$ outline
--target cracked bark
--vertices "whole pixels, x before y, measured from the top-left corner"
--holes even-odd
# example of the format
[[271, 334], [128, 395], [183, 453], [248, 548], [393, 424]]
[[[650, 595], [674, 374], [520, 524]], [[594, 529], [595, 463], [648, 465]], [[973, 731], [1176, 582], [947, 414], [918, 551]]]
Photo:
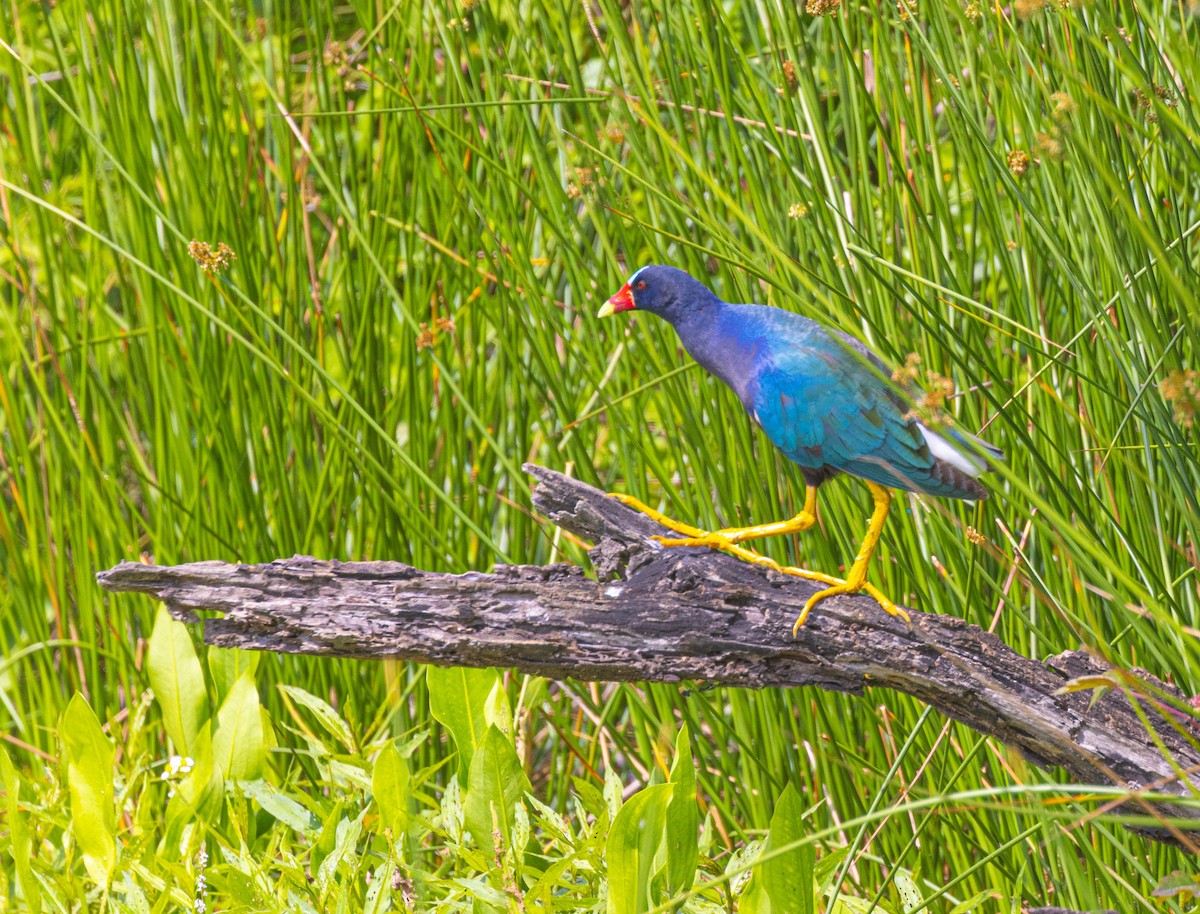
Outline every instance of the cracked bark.
[[[1040, 662], [1018, 655], [994, 636], [957, 618], [911, 611], [912, 627], [883, 613], [870, 596], [842, 596], [824, 601], [795, 639], [790, 628], [815, 585], [706, 549], [664, 549], [649, 538], [663, 528], [593, 488], [543, 467], [525, 467], [538, 481], [533, 504], [553, 524], [596, 543], [590, 554], [599, 581], [572, 565], [498, 566], [493, 573], [439, 574], [393, 562], [339, 563], [300, 556], [261, 565], [202, 562], [170, 567], [123, 563], [96, 576], [107, 590], [147, 593], [166, 602], [175, 618], [203, 625], [205, 642], [226, 647], [358, 658], [395, 658], [442, 665], [499, 666], [559, 679], [677, 682], [687, 680], [742, 687], [810, 686], [857, 694], [869, 685], [915, 696], [950, 717], [1018, 750], [1035, 765], [1066, 770], [1074, 780], [1193, 799], [1200, 785], [1195, 718], [1169, 705], [1184, 700], [1174, 689], [1139, 671], [1131, 691], [1056, 693], [1073, 678], [1105, 673], [1105, 668], [1085, 652], [1067, 652]], [[1145, 801], [1135, 795], [1119, 811], [1200, 820], [1200, 808]], [[1199, 842], [1173, 826], [1139, 829], [1153, 838], [1181, 843], [1194, 851]], [[221, 617], [197, 617], [198, 610], [216, 610]]]

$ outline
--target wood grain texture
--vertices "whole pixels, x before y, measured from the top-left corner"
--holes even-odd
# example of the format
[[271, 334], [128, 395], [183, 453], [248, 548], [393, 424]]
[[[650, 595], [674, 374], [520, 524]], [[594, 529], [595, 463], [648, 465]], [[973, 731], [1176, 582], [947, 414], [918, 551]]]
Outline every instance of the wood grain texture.
[[[1095, 701], [1093, 692], [1056, 694], [1072, 678], [1106, 671], [1088, 654], [1073, 651], [1039, 662], [1017, 654], [994, 636], [953, 617], [911, 611], [912, 625], [884, 614], [870, 596], [836, 597], [822, 603], [795, 639], [790, 628], [815, 585], [706, 549], [664, 549], [649, 537], [663, 531], [656, 523], [584, 484], [542, 467], [526, 466], [538, 482], [535, 507], [555, 525], [597, 543], [590, 553], [599, 581], [570, 565], [498, 566], [493, 573], [438, 574], [394, 562], [341, 563], [300, 556], [256, 566], [207, 561], [167, 568], [125, 562], [96, 576], [108, 590], [146, 593], [165, 601], [177, 618], [203, 624], [205, 642], [226, 647], [356, 658], [400, 658], [441, 665], [497, 666], [560, 679], [674, 682], [688, 680], [751, 688], [809, 686], [855, 694], [870, 686], [903, 692], [1018, 750], [1039, 767], [1062, 767], [1079, 783], [1115, 785], [1181, 797], [1196, 797], [1200, 764], [1193, 719], [1161, 698], [1183, 698], [1145, 673], [1133, 678], [1137, 707], [1154, 729], [1152, 737], [1126, 693], [1114, 689]], [[1146, 802], [1135, 795], [1120, 810], [1200, 819], [1200, 809]], [[1191, 845], [1198, 843], [1173, 826], [1146, 830], [1152, 837]], [[200, 609], [223, 614], [199, 619]]]

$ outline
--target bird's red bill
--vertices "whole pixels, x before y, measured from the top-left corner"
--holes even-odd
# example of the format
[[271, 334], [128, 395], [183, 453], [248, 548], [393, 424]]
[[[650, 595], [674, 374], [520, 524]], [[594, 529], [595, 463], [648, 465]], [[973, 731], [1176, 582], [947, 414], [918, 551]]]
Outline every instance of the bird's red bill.
[[603, 317], [624, 312], [636, 308], [630, 286], [627, 282], [619, 291], [609, 298], [600, 310], [599, 316]]

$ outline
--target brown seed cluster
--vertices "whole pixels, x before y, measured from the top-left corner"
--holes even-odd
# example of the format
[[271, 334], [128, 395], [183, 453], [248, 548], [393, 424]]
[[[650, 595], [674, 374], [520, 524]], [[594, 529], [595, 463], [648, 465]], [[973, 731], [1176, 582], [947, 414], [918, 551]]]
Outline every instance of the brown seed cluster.
[[1070, 6], [1071, 0], [1015, 0], [1013, 7], [1018, 17], [1022, 19], [1029, 19], [1048, 9], [1053, 10], [1063, 10]]
[[789, 94], [793, 94], [797, 91], [799, 83], [797, 75], [795, 63], [790, 60], [785, 60], [782, 65], [783, 73], [786, 87]]
[[914, 382], [920, 375], [920, 368], [921, 358], [917, 353], [913, 352], [907, 355], [904, 366], [895, 369], [892, 373], [891, 377], [893, 381], [903, 386], [906, 386]]
[[1200, 417], [1200, 371], [1193, 369], [1180, 369], [1170, 373], [1159, 383], [1159, 390], [1164, 399], [1173, 407], [1173, 419], [1183, 428], [1192, 428]]
[[1047, 159], [1058, 160], [1063, 157], [1063, 148], [1062, 143], [1056, 132], [1046, 133], [1036, 133], [1035, 143], [1039, 156]]
[[920, 379], [924, 375], [923, 385], [925, 389], [914, 402], [913, 408], [904, 415], [905, 420], [918, 420], [929, 426], [950, 425], [953, 419], [945, 407], [945, 401], [955, 394], [955, 385], [953, 380], [930, 370], [922, 371], [920, 355], [911, 352], [906, 358], [905, 364], [892, 372], [891, 379], [902, 387], [907, 387]]
[[925, 424], [930, 426], [947, 425], [951, 424], [952, 418], [945, 408], [945, 401], [955, 394], [955, 385], [952, 379], [927, 370], [925, 376], [926, 390], [916, 402], [914, 411]]
[[973, 545], [980, 545], [987, 542], [987, 537], [982, 534], [972, 526], [967, 525], [965, 532], [966, 537]]
[[419, 331], [416, 341], [418, 351], [434, 347], [439, 335], [443, 333], [454, 333], [455, 327], [453, 320], [447, 317], [439, 317], [434, 320], [432, 326], [424, 322], [419, 323]]
[[836, 15], [840, 6], [841, 0], [807, 0], [805, 10], [808, 15], [815, 16], [825, 16]]
[[623, 144], [625, 140], [625, 134], [621, 125], [615, 122], [611, 122], [598, 130], [598, 137], [602, 140], [618, 145]]
[[1027, 151], [1018, 149], [1010, 151], [1007, 155], [1007, 164], [1010, 171], [1015, 177], [1021, 177], [1029, 170], [1033, 163], [1033, 161]]
[[1071, 96], [1066, 91], [1058, 91], [1051, 94], [1050, 98], [1053, 103], [1053, 108], [1051, 112], [1053, 118], [1058, 121], [1063, 119], [1074, 113], [1077, 107]]
[[218, 243], [215, 249], [206, 242], [194, 240], [187, 245], [187, 253], [201, 268], [205, 272], [214, 275], [227, 269], [236, 258], [236, 254], [223, 242]]
[[1178, 99], [1173, 91], [1168, 87], [1153, 83], [1148, 90], [1135, 88], [1134, 93], [1135, 110], [1145, 111], [1145, 121], [1152, 123], [1158, 120], [1158, 114], [1154, 109], [1156, 99], [1169, 109], [1175, 109], [1178, 105]]
[[336, 68], [339, 75], [344, 77], [350, 70], [350, 55], [342, 42], [330, 39], [325, 46], [323, 53], [323, 62], [328, 67]]
[[568, 199], [576, 200], [585, 195], [593, 193], [602, 182], [597, 177], [595, 169], [586, 167], [574, 167], [574, 179], [568, 182], [566, 193]]

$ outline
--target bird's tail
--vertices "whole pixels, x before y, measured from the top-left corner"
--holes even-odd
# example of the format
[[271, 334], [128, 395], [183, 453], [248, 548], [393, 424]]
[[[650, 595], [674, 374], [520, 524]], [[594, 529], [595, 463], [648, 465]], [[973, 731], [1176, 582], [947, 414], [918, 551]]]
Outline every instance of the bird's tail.
[[987, 470], [988, 462], [1005, 460], [1004, 451], [973, 435], [953, 429], [946, 429], [936, 432], [922, 424], [920, 428], [932, 455], [937, 459], [948, 463], [972, 478], [976, 478]]

